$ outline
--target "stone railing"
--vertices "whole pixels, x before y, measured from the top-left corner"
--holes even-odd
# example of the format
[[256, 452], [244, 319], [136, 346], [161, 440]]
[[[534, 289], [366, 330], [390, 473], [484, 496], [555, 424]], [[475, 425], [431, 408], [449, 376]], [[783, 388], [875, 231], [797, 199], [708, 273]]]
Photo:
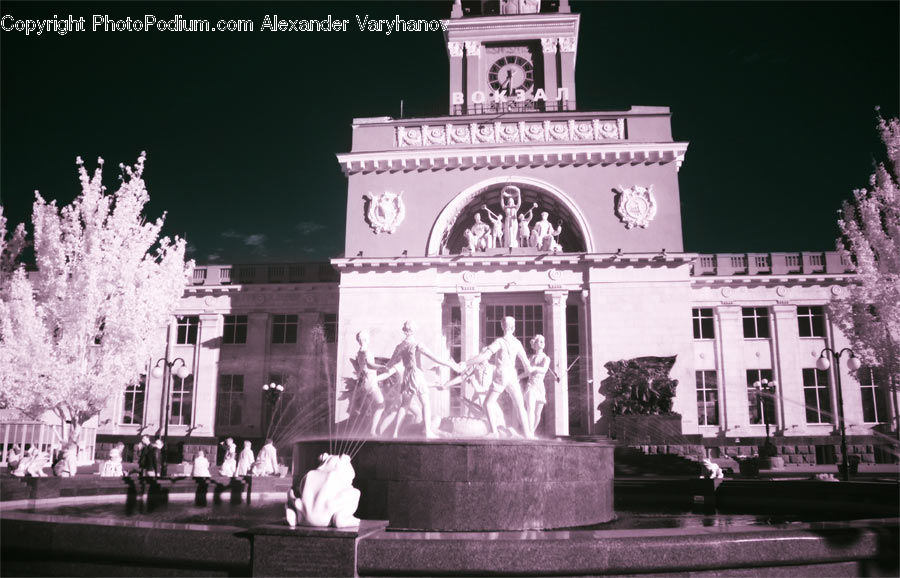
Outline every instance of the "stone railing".
[[309, 283], [338, 282], [339, 274], [330, 263], [303, 263], [301, 264], [259, 264], [237, 265], [208, 265], [195, 267], [192, 277], [188, 281], [191, 286], [203, 286], [253, 284], [282, 283]]
[[707, 254], [699, 255], [693, 266], [693, 276], [769, 275], [780, 275], [841, 274], [853, 272], [849, 263], [845, 262], [839, 252], [800, 252], [796, 253], [749, 253]]
[[558, 143], [591, 142], [614, 140], [625, 140], [625, 118], [597, 118], [577, 119], [571, 118], [558, 120], [547, 119], [532, 121], [525, 120], [513, 121], [475, 122], [451, 122], [443, 124], [409, 124], [396, 127], [396, 135], [395, 144], [397, 148], [411, 148], [508, 143]]

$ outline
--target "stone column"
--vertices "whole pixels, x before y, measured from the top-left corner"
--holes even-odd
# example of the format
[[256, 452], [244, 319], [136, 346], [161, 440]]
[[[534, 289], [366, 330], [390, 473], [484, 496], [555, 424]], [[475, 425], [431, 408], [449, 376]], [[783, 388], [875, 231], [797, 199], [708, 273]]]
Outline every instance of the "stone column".
[[548, 103], [552, 103], [546, 108], [553, 111], [556, 104], [558, 83], [557, 74], [557, 45], [558, 39], [554, 37], [552, 38], [542, 38], [541, 41], [543, 55], [544, 77], [544, 86], [547, 97]]
[[214, 435], [217, 394], [218, 367], [221, 345], [223, 326], [221, 316], [215, 313], [204, 313], [198, 316], [200, 321], [199, 334], [197, 364], [193, 369], [194, 377], [194, 405], [193, 426], [200, 426], [191, 433], [196, 436], [210, 436]]
[[[802, 380], [802, 370], [801, 353], [799, 349], [799, 332], [797, 318], [797, 310], [795, 305], [774, 305], [772, 309], [775, 342], [773, 368], [773, 376], [779, 386], [776, 395], [776, 418], [779, 429], [784, 429], [787, 424], [805, 424], [804, 394]], [[789, 400], [793, 403], [785, 404], [783, 400]]]
[[481, 293], [459, 293], [458, 296], [461, 307], [462, 358], [462, 360], [467, 360], [473, 357], [479, 353], [481, 349], [480, 332], [480, 313]]
[[576, 38], [572, 37], [559, 38], [559, 43], [561, 71], [561, 86], [568, 90], [568, 95], [565, 99], [568, 103], [569, 110], [574, 110], [576, 106], [575, 75], [576, 48]]
[[722, 305], [715, 307], [718, 320], [718, 338], [721, 363], [718, 368], [719, 428], [735, 437], [750, 435], [749, 429], [743, 428], [734, 431], [734, 427], [749, 422], [746, 418], [748, 411], [746, 387], [746, 375], [742, 356], [743, 348], [743, 332], [740, 306]]
[[[472, 93], [479, 90], [481, 85], [480, 80], [480, 67], [482, 44], [477, 41], [465, 41], [466, 59], [466, 81], [464, 90], [466, 91], [465, 100], [468, 113], [474, 113], [479, 105], [483, 107], [484, 103], [476, 104], [472, 102]], [[485, 94], [485, 100], [490, 95]]]
[[461, 113], [464, 109], [464, 103], [454, 103], [453, 98], [453, 93], [464, 93], [463, 80], [463, 44], [460, 42], [448, 42], [447, 44], [450, 61], [450, 114], [454, 114], [454, 105], [459, 106]]
[[565, 315], [567, 291], [547, 291], [544, 295], [547, 310], [544, 315], [545, 322], [546, 342], [550, 345], [548, 353], [551, 357], [551, 368], [560, 377], [558, 381], [551, 377], [554, 386], [552, 396], [548, 396], [548, 406], [547, 410], [553, 421], [553, 434], [558, 435], [569, 435], [568, 383], [566, 367], [567, 352], [566, 339], [566, 320]]

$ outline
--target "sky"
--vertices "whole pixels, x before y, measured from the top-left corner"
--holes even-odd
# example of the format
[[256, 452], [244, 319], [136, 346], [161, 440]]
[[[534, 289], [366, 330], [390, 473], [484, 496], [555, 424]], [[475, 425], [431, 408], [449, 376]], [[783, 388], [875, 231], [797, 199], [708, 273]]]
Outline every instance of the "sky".
[[[342, 255], [347, 185], [334, 154], [349, 151], [353, 117], [399, 116], [401, 99], [408, 117], [445, 113], [448, 100], [448, 61], [441, 32], [360, 32], [356, 18], [447, 19], [452, 1], [402, 2], [2, 2], [0, 13], [7, 23], [29, 19], [85, 17], [87, 31], [64, 34], [0, 31], [0, 201], [11, 224], [29, 219], [34, 189], [63, 205], [79, 194], [75, 160], [80, 154], [91, 168], [99, 155], [106, 159], [105, 184], [116, 188], [118, 163], [132, 163], [147, 150], [148, 218], [167, 212], [164, 234], [186, 237], [190, 256], [200, 263], [310, 261]], [[699, 252], [820, 251], [835, 248], [837, 210], [854, 188], [865, 186], [881, 147], [875, 129], [877, 105], [885, 116], [897, 116], [900, 99], [900, 5], [896, 2], [623, 2], [570, 0], [573, 11], [582, 14], [576, 73], [579, 110], [649, 105], [671, 107], [674, 139], [690, 143], [679, 177], [686, 250]], [[139, 19], [149, 14], [159, 19], [253, 19], [254, 32], [90, 31], [93, 15]], [[261, 31], [265, 16], [287, 19], [350, 19], [350, 28], [343, 32]]]

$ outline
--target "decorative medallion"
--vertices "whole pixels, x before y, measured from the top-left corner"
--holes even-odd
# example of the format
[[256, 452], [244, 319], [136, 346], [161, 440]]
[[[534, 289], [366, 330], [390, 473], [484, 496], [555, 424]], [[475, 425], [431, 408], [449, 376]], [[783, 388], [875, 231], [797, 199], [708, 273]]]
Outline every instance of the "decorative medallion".
[[551, 269], [548, 271], [548, 275], [551, 280], [558, 280], [561, 276], [561, 272], [555, 269]]
[[784, 286], [777, 286], [775, 290], [776, 294], [780, 297], [785, 297], [788, 293], [788, 288]]
[[620, 219], [628, 230], [636, 226], [646, 228], [656, 215], [657, 204], [651, 187], [634, 186], [630, 188], [620, 187], [616, 190], [619, 194], [616, 210]]
[[462, 278], [464, 282], [469, 284], [473, 283], [474, 277], [474, 273], [471, 271], [466, 271], [462, 273]]
[[844, 289], [843, 287], [835, 285], [836, 286], [832, 286], [830, 290], [833, 296], [837, 297], [841, 297], [845, 295]]
[[733, 289], [730, 287], [725, 287], [721, 289], [721, 293], [723, 297], [728, 298], [732, 296], [733, 294]]
[[213, 306], [216, 300], [213, 296], [208, 296], [204, 298], [204, 304], [207, 306]]
[[371, 194], [365, 197], [368, 203], [367, 214], [367, 221], [376, 234], [385, 233], [392, 234], [402, 222], [405, 216], [405, 205], [401, 196], [403, 192], [397, 193], [385, 192], [381, 194]]

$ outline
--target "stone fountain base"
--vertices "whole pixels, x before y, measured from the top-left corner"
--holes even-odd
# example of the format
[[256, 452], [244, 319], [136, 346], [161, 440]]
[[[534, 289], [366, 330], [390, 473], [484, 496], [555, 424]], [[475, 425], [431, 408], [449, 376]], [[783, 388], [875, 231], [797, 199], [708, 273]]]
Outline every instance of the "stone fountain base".
[[[455, 440], [391, 441], [371, 440], [365, 442], [353, 460], [356, 476], [354, 484], [363, 493], [356, 516], [365, 519], [389, 520], [390, 528], [438, 531], [490, 531], [564, 528], [606, 522], [613, 519], [613, 444], [548, 440]], [[317, 455], [341, 445], [339, 440], [310, 440], [294, 443], [293, 468], [297, 480], [307, 471], [318, 466]]]

